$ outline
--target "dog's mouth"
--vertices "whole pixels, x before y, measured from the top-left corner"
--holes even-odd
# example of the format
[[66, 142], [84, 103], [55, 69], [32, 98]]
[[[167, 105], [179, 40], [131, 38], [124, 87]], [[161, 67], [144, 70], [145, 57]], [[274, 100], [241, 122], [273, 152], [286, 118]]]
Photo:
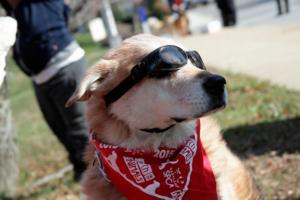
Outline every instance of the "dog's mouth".
[[201, 111], [201, 112], [196, 114], [194, 117], [195, 118], [197, 118], [207, 116], [222, 110], [226, 107], [228, 102], [227, 97], [227, 92], [224, 87], [224, 91], [218, 95], [212, 95], [209, 97], [209, 101], [207, 107], [206, 105], [206, 109]]
[[220, 111], [226, 107], [228, 102], [227, 97], [227, 92], [225, 88], [225, 86], [223, 90], [223, 91], [218, 94], [210, 95], [208, 95], [207, 100], [205, 103], [201, 102], [203, 103], [198, 102], [199, 104], [196, 103], [197, 104], [195, 108], [194, 106], [195, 104], [194, 102], [192, 107], [193, 112], [186, 115], [176, 116], [172, 116], [171, 119], [177, 123], [179, 123], [185, 121], [194, 120], [194, 119], [202, 117], [207, 116], [216, 112]]
[[216, 95], [210, 97], [210, 102], [208, 108], [208, 109], [204, 114], [204, 116], [206, 116], [219, 111], [225, 108], [227, 104], [227, 93], [225, 89], [224, 92], [219, 95], [216, 96]]
[[159, 128], [143, 129], [139, 129], [145, 132], [154, 133], [159, 133], [164, 132], [173, 127], [177, 124], [182, 122], [187, 121], [193, 120], [198, 118], [206, 116], [221, 110], [225, 108], [227, 104], [227, 98], [226, 91], [223, 92], [225, 93], [218, 95], [220, 96], [212, 96], [206, 110], [202, 110], [202, 111], [196, 114], [187, 116], [185, 118], [184, 116], [178, 117], [170, 117], [170, 119], [174, 122], [167, 127]]
[[222, 110], [226, 107], [227, 103], [224, 99], [223, 101], [215, 102], [217, 103], [212, 103], [210, 107], [209, 105], [209, 109], [206, 109], [208, 110], [203, 112], [193, 115], [195, 116], [187, 117], [181, 117], [183, 118], [177, 117], [172, 117], [171, 119], [175, 121], [176, 123], [180, 123], [184, 121], [193, 120], [197, 118], [198, 118], [210, 115], [217, 112]]

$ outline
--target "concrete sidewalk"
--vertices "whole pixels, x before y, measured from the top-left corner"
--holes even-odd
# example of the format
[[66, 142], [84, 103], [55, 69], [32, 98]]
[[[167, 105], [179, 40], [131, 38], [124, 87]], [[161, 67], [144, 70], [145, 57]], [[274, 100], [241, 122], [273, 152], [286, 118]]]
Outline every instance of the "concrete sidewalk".
[[198, 50], [207, 66], [211, 66], [217, 68], [234, 72], [246, 74], [264, 80], [268, 80], [273, 83], [287, 87], [287, 88], [300, 90], [300, 25], [275, 25], [273, 26], [243, 27], [237, 28], [225, 29], [217, 33], [204, 35], [202, 34], [194, 35], [179, 39], [181, 43], [183, 43], [187, 48]]

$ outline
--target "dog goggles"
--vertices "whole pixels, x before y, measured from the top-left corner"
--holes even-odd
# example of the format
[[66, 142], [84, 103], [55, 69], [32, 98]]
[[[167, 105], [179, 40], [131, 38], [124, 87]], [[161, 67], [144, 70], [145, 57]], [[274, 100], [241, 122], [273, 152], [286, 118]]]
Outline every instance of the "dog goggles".
[[200, 56], [197, 51], [186, 51], [176, 46], [171, 45], [167, 45], [158, 48], [143, 58], [141, 62], [133, 67], [129, 76], [116, 87], [111, 91], [104, 97], [107, 105], [108, 105], [119, 99], [122, 96], [131, 88], [140, 81], [147, 76], [153, 78], [161, 78], [167, 76], [173, 72], [177, 71], [187, 63], [188, 59], [192, 62], [193, 65], [201, 69], [206, 70], [203, 62]]

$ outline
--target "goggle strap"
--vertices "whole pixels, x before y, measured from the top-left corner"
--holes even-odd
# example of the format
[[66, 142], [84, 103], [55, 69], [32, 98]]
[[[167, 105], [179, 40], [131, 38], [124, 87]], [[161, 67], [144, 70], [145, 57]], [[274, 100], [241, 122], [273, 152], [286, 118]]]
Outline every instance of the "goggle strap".
[[117, 101], [121, 96], [122, 96], [131, 88], [137, 83], [137, 79], [136, 81], [131, 75], [124, 80], [115, 88], [111, 91], [105, 96], [104, 95], [104, 99], [105, 101], [107, 106], [113, 102]]
[[106, 95], [104, 97], [105, 101], [107, 106], [113, 102], [117, 100], [122, 96], [131, 88], [148, 74], [147, 73], [145, 70], [143, 70], [144, 63], [142, 62], [134, 67], [131, 71], [130, 75], [124, 80], [116, 87]]

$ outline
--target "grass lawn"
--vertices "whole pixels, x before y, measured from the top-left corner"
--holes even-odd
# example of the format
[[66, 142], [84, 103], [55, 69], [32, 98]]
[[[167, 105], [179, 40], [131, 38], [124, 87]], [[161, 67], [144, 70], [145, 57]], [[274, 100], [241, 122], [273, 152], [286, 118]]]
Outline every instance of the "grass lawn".
[[[222, 72], [227, 79], [229, 92], [229, 106], [222, 112], [215, 114], [222, 126], [225, 138], [232, 150], [244, 160], [247, 166], [253, 173], [265, 198], [270, 199], [300, 199], [300, 128], [300, 92], [290, 91], [281, 87], [273, 86], [266, 82], [262, 82], [249, 77]], [[50, 131], [45, 123], [37, 106], [30, 82], [9, 60], [9, 80], [11, 105], [13, 112], [14, 123], [17, 133], [17, 138], [20, 154], [19, 159], [20, 173], [18, 193], [15, 199], [76, 199], [79, 193], [79, 186], [72, 181], [72, 173], [67, 174], [63, 179], [52, 182], [47, 185], [34, 190], [30, 189], [33, 182], [39, 178], [56, 171], [68, 164], [65, 151]], [[88, 34], [76, 37], [80, 43], [86, 50], [88, 63], [91, 64], [101, 57], [105, 49], [92, 43]]]
[[229, 92], [229, 106], [223, 111], [215, 114], [222, 127], [224, 137], [227, 142], [229, 147], [244, 160], [248, 168], [252, 171], [262, 193], [265, 199], [287, 199], [300, 200], [300, 100], [300, 92], [292, 91], [244, 76], [227, 73], [223, 73], [227, 79]]

